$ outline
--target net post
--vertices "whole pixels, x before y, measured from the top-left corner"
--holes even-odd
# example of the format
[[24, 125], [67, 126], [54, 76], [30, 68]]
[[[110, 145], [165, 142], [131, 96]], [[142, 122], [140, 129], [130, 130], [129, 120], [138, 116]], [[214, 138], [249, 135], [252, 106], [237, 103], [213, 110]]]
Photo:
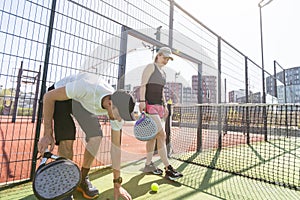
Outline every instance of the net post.
[[202, 140], [203, 142], [202, 137], [202, 124], [203, 112], [202, 108], [204, 107], [201, 106], [196, 106], [198, 107], [197, 112], [197, 120], [198, 118], [197, 123], [197, 152], [202, 152], [203, 147]]
[[218, 106], [217, 110], [218, 112], [217, 117], [218, 115], [218, 149], [221, 150], [222, 146], [222, 135], [223, 137], [222, 132], [222, 107], [224, 106], [220, 105], [222, 106]]
[[[202, 141], [203, 143], [202, 136], [202, 126], [203, 110], [203, 106], [196, 106], [198, 107], [197, 112], [197, 147], [197, 152], [201, 152], [203, 147]], [[198, 63], [198, 94], [197, 98], [198, 100], [198, 104], [202, 104], [203, 103], [203, 99], [202, 92], [203, 94], [202, 81], [202, 63]]]
[[267, 133], [268, 135], [267, 130], [267, 109], [266, 105], [267, 107], [266, 103], [264, 106], [263, 104], [263, 127], [264, 141], [268, 141], [268, 137]]
[[251, 115], [250, 117], [249, 107], [247, 105], [246, 108], [246, 117], [245, 115], [246, 121], [246, 137], [247, 143], [249, 146], [250, 142], [250, 119]]
[[172, 102], [169, 100], [167, 103], [167, 108], [169, 112], [165, 122], [165, 127], [166, 137], [166, 141], [167, 153], [168, 157], [170, 157], [171, 151], [170, 137], [171, 133], [171, 123], [172, 109], [171, 111], [172, 107]]

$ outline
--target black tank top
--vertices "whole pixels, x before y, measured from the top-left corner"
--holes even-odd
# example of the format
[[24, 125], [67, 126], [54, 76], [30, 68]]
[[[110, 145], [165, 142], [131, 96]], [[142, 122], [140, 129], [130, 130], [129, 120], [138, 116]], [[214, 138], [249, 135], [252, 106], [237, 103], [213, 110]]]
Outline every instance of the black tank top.
[[145, 98], [148, 103], [152, 105], [157, 104], [163, 105], [163, 94], [162, 96], [163, 89], [166, 83], [166, 75], [164, 71], [162, 71], [163, 73], [163, 75], [155, 64], [154, 63], [154, 71], [150, 77], [147, 84], [146, 85], [146, 93]]

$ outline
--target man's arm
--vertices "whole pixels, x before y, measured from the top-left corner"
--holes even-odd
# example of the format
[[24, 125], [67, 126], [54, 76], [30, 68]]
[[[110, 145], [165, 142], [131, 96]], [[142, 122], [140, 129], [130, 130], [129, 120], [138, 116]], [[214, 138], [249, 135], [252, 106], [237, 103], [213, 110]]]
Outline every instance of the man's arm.
[[113, 172], [113, 179], [120, 177], [120, 173], [121, 157], [121, 138], [120, 140], [121, 134], [121, 129], [120, 131], [114, 130], [111, 129], [111, 142], [112, 140], [111, 151], [112, 162]]
[[39, 151], [42, 155], [47, 147], [48, 149], [48, 145], [51, 145], [50, 151], [52, 151], [54, 147], [53, 126], [52, 121], [54, 110], [55, 101], [59, 101], [68, 100], [69, 98], [67, 97], [65, 87], [60, 87], [62, 88], [55, 89], [48, 92], [44, 95], [43, 100], [43, 116], [44, 124], [43, 122], [44, 128], [44, 135], [39, 142], [38, 147]]
[[55, 89], [48, 92], [44, 95], [43, 102], [43, 108], [44, 126], [46, 128], [52, 128], [52, 121], [54, 110], [55, 101], [59, 101], [68, 100], [68, 98], [66, 94], [65, 87], [60, 87], [62, 88]]
[[[117, 131], [118, 130], [112, 130], [111, 128], [111, 142], [112, 140], [111, 151], [112, 162], [113, 172], [113, 179], [116, 179], [120, 177], [121, 154], [121, 130]], [[130, 194], [121, 186], [121, 183], [113, 183], [114, 185], [114, 199], [116, 200], [120, 198], [118, 197], [122, 197], [122, 199], [131, 200], [132, 198]]]

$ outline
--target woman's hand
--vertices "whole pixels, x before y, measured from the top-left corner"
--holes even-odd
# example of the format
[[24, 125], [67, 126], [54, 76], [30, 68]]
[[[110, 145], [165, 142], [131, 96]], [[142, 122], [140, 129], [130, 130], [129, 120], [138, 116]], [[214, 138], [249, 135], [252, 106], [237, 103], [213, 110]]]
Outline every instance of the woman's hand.
[[140, 102], [139, 105], [139, 111], [141, 112], [145, 111], [146, 107], [146, 103], [144, 102]]

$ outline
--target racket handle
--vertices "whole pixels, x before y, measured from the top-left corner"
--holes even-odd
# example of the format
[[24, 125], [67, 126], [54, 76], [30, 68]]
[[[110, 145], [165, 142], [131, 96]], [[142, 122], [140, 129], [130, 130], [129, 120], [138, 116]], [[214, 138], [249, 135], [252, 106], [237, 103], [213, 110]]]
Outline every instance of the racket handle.
[[42, 160], [40, 164], [40, 166], [45, 164], [49, 158], [54, 159], [55, 159], [55, 160], [59, 158], [59, 156], [57, 156], [51, 153], [47, 147], [43, 155]]
[[140, 123], [144, 121], [145, 116], [145, 112], [143, 111], [140, 116], [138, 120], [136, 121], [135, 126], [139, 125]]
[[46, 156], [45, 158], [45, 153], [41, 161], [40, 166], [40, 167], [44, 165], [45, 165], [46, 161], [47, 163], [48, 158]]

